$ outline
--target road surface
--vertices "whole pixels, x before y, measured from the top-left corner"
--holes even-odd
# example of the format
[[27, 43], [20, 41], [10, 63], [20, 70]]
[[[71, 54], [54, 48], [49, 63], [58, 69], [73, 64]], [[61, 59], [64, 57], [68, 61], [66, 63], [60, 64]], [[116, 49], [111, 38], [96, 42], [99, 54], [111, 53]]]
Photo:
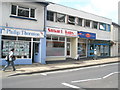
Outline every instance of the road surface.
[[[120, 71], [118, 71], [118, 63], [113, 63], [111, 64], [98, 65], [96, 66], [86, 67], [74, 69], [62, 70], [60, 71], [48, 72], [36, 74], [23, 75], [19, 76], [15, 76], [7, 77], [2, 79], [2, 88], [70, 88], [83, 90], [87, 90], [84, 88], [118, 88], [118, 76]], [[112, 89], [108, 89], [110, 90]]]

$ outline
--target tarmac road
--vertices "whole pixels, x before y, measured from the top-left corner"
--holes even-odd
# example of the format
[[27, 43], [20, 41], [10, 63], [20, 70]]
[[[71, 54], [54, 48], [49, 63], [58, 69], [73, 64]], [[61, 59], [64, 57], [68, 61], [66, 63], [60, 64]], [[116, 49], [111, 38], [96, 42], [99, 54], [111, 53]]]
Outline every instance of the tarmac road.
[[2, 79], [2, 88], [71, 88], [87, 90], [84, 88], [118, 88], [118, 72], [119, 74], [118, 67], [118, 63], [113, 63], [111, 64], [98, 65], [96, 66], [86, 67], [74, 69], [65, 70], [49, 72], [42, 73], [36, 74], [32, 74], [21, 76], [17, 76], [7, 77]]

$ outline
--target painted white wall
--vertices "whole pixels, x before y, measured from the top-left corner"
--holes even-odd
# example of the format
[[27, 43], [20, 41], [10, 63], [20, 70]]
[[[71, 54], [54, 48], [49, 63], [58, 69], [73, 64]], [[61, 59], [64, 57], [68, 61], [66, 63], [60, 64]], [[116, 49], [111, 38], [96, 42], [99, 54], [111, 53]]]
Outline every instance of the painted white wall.
[[118, 56], [118, 35], [119, 35], [118, 31], [118, 27], [114, 25], [112, 25], [111, 28], [112, 28], [111, 33], [111, 39], [114, 43], [111, 47], [111, 56]]
[[[4, 2], [2, 6], [2, 11], [3, 9], [2, 16], [3, 14], [2, 21], [2, 26], [6, 26], [11, 27], [21, 28], [32, 29], [43, 30], [44, 26], [44, 6], [40, 4], [34, 3], [30, 3], [26, 2], [22, 3], [24, 2], [12, 2], [14, 3], [8, 2]], [[22, 19], [21, 19], [10, 17], [11, 13], [11, 4], [13, 4], [23, 6], [32, 8], [36, 8], [36, 13], [35, 13], [37, 21]]]
[[[60, 5], [56, 4], [51, 4], [47, 6], [47, 10], [48, 10], [61, 13], [68, 15], [73, 15], [71, 16], [79, 17], [85, 19], [94, 20], [92, 21], [102, 22], [107, 24], [111, 24], [112, 22], [112, 20], [104, 17], [99, 16], [89, 13], [85, 12], [75, 9]], [[111, 40], [111, 32], [109, 32], [101, 30], [89, 28], [79, 26], [75, 25], [71, 25], [64, 23], [55, 22], [47, 21], [47, 26], [51, 27], [62, 28], [70, 30], [81, 31], [87, 32], [96, 33], [96, 39], [101, 40]]]

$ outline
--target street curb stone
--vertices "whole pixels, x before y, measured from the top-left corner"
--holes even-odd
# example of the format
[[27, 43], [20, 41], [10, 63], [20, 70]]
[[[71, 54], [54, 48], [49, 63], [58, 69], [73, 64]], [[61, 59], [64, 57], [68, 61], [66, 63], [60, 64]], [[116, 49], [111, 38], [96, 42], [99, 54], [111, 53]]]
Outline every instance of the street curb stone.
[[96, 64], [87, 65], [81, 66], [72, 67], [58, 68], [49, 70], [37, 71], [28, 72], [22, 73], [13, 74], [8, 76], [9, 77], [13, 76], [24, 75], [33, 74], [40, 73], [49, 72], [62, 70], [73, 69], [78, 68], [87, 67], [99, 65], [107, 64], [120, 62], [120, 61], [112, 61], [114, 62], [109, 62]]

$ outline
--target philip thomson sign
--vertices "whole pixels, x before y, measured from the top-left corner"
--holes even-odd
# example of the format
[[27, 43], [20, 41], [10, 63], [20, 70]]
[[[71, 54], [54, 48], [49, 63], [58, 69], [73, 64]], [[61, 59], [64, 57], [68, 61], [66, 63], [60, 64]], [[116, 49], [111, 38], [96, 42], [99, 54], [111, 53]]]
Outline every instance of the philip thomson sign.
[[2, 35], [16, 36], [29, 37], [40, 38], [44, 38], [44, 32], [31, 31], [27, 30], [22, 30], [16, 29], [4, 28], [6, 29], [2, 29]]

